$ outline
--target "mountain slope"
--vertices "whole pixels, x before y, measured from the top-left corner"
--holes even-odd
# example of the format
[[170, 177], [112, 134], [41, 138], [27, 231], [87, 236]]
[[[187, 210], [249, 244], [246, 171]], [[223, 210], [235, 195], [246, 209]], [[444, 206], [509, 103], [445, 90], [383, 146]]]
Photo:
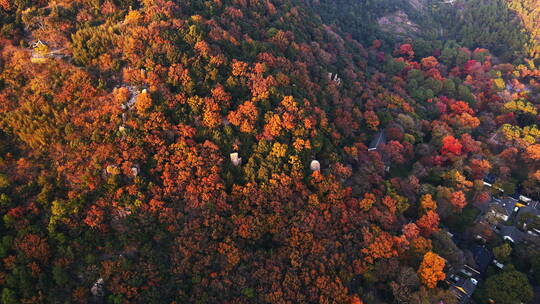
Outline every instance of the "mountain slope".
[[[536, 126], [540, 73], [532, 66], [495, 65], [488, 50], [471, 51], [453, 43], [422, 48], [405, 43], [386, 52], [379, 42], [347, 34], [345, 26], [326, 21], [316, 6], [330, 3], [283, 0], [251, 1], [246, 0], [190, 1], [145, 0], [139, 1], [3, 1], [0, 85], [0, 211], [1, 215], [0, 278], [3, 302], [87, 303], [329, 303], [456, 302], [443, 283], [445, 263], [459, 270], [459, 254], [439, 244], [452, 242], [438, 224], [460, 230], [459, 215], [496, 193], [482, 187], [482, 179], [490, 170], [497, 173], [496, 185], [538, 196], [538, 164], [533, 151], [540, 136]], [[368, 24], [380, 16], [374, 12]]]

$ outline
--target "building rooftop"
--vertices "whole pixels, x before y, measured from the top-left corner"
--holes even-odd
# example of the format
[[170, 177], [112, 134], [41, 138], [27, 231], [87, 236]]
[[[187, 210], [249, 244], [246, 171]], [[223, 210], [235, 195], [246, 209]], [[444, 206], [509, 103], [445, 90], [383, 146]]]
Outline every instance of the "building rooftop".
[[320, 171], [321, 167], [320, 162], [316, 160], [312, 160], [312, 162], [310, 164], [310, 170], [315, 171]]
[[473, 255], [474, 260], [476, 264], [478, 272], [483, 273], [487, 268], [492, 261], [493, 261], [494, 257], [493, 253], [488, 249], [484, 246], [476, 245], [470, 248], [470, 249]]
[[504, 214], [504, 215], [511, 216], [518, 201], [515, 199], [511, 197], [506, 197], [502, 199], [499, 199], [495, 198], [491, 201], [490, 206], [495, 206], [498, 210]]
[[386, 142], [386, 138], [385, 134], [384, 129], [380, 129], [375, 135], [369, 146], [368, 151], [372, 151], [377, 149], [378, 148], [380, 144], [384, 144]]
[[458, 300], [458, 303], [462, 304], [467, 303], [469, 299], [472, 295], [477, 286], [478, 282], [476, 279], [472, 278], [465, 278], [459, 277], [458, 281], [452, 284], [451, 292], [455, 295]]
[[504, 240], [507, 240], [513, 242], [511, 243], [516, 243], [522, 241], [526, 235], [527, 234], [523, 232], [518, 229], [514, 226], [500, 226], [499, 229], [499, 233]]
[[518, 212], [518, 218], [528, 213], [533, 215], [534, 216], [539, 216], [540, 218], [540, 209], [538, 209], [539, 206], [536, 204], [532, 205], [525, 206], [520, 208]]
[[486, 182], [490, 184], [494, 184], [497, 178], [497, 176], [496, 175], [492, 173], [487, 173], [483, 180], [485, 182]]
[[240, 166], [242, 163], [242, 158], [240, 157], [238, 152], [234, 152], [230, 154], [230, 159], [233, 165], [236, 166]]

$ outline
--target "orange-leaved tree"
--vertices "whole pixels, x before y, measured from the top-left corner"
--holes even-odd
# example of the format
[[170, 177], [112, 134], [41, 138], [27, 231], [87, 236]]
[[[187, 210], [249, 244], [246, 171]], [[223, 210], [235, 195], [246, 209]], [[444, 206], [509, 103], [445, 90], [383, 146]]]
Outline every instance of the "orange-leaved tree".
[[463, 209], [466, 205], [467, 203], [465, 195], [463, 192], [464, 191], [457, 191], [452, 194], [450, 201], [452, 205], [453, 206], [457, 209], [459, 210]]
[[420, 228], [422, 234], [427, 237], [427, 236], [432, 235], [430, 234], [438, 230], [438, 225], [440, 220], [439, 216], [435, 211], [431, 210], [430, 210], [416, 221], [416, 225]]
[[438, 281], [445, 279], [445, 274], [443, 270], [445, 266], [445, 260], [435, 253], [428, 251], [424, 256], [419, 269], [418, 274], [423, 284], [429, 288], [434, 288], [437, 284]]
[[422, 196], [420, 200], [420, 206], [422, 211], [425, 212], [432, 210], [436, 210], [437, 206], [436, 202], [433, 199], [431, 194], [426, 194]]

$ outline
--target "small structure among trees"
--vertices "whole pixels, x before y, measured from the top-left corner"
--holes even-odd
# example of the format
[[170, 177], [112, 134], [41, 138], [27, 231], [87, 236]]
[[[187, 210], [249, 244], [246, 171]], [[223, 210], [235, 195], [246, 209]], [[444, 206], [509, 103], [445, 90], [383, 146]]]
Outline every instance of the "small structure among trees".
[[334, 74], [330, 72], [328, 74], [328, 78], [329, 80], [334, 82], [339, 85], [341, 84], [341, 78], [336, 74]]
[[131, 169], [131, 173], [133, 177], [137, 177], [139, 175], [140, 171], [140, 167], [139, 165], [135, 165], [130, 168]]
[[104, 295], [104, 282], [103, 278], [99, 278], [93, 285], [91, 288], [91, 294], [95, 297], [103, 297]]
[[61, 54], [63, 48], [57, 49], [52, 49], [45, 43], [40, 40], [35, 41], [31, 46], [32, 50], [32, 55], [30, 59], [32, 63], [43, 63], [52, 58], [66, 58], [71, 59], [65, 54]]
[[313, 160], [310, 165], [310, 169], [313, 171], [320, 171], [321, 168], [320, 163], [318, 160]]
[[374, 151], [378, 149], [381, 144], [385, 144], [386, 142], [386, 137], [384, 129], [379, 131], [375, 134], [375, 135], [374, 139], [371, 142], [369, 146], [368, 151]]
[[31, 62], [34, 63], [44, 63], [48, 59], [50, 50], [48, 46], [40, 40], [38, 40], [38, 41], [32, 44], [33, 54], [32, 52]]
[[235, 152], [230, 154], [230, 159], [233, 165], [237, 167], [241, 165], [242, 163], [242, 159], [237, 152]]
[[108, 165], [106, 168], [106, 173], [109, 175], [117, 175], [121, 173], [120, 168], [118, 166], [114, 165]]

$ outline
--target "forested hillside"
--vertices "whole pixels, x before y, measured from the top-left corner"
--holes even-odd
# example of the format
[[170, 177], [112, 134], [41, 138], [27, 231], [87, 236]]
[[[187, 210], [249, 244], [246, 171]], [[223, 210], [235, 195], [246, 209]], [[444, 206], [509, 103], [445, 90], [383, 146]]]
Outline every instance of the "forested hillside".
[[538, 47], [540, 39], [538, 28], [540, 24], [540, 8], [536, 1], [518, 0], [473, 0], [471, 1], [457, 1], [452, 5], [441, 5], [435, 6], [433, 11], [446, 33], [446, 37], [454, 39], [464, 46], [469, 47], [484, 47], [495, 53], [505, 61], [515, 60], [522, 57], [538, 58], [540, 56]]
[[418, 43], [433, 44], [440, 48], [440, 44], [453, 39], [462, 46], [474, 49], [478, 47], [487, 48], [505, 62], [510, 62], [524, 58], [538, 58], [540, 53], [539, 47], [540, 43], [540, 7], [535, 0], [387, 0], [383, 1], [333, 0], [306, 1], [321, 17], [324, 23], [335, 25], [350, 34], [358, 41], [369, 43], [375, 39], [383, 40], [387, 46], [393, 47], [396, 42], [411, 40]]
[[320, 16], [324, 23], [337, 26], [353, 36], [353, 38], [363, 43], [370, 43], [375, 39], [380, 39], [391, 45], [395, 42], [396, 39], [410, 37], [432, 37], [439, 32], [438, 26], [433, 20], [428, 8], [426, 0], [367, 0], [363, 1], [351, 0], [305, 0], [316, 13]]
[[[540, 252], [535, 241], [506, 248], [504, 239], [474, 219], [492, 199], [502, 195], [527, 196], [531, 201], [540, 199], [540, 131], [537, 126], [540, 85], [540, 72], [534, 64], [534, 35], [521, 40], [527, 47], [491, 37], [468, 39], [470, 29], [456, 24], [447, 29], [456, 39], [417, 35], [408, 41], [387, 36], [378, 23], [379, 18], [399, 10], [435, 14], [430, 7], [415, 7], [408, 1], [389, 8], [390, 1], [218, 0], [211, 1], [123, 0], [32, 1], [0, 0], [0, 303], [459, 303], [448, 279], [472, 259], [459, 246], [482, 234], [489, 249], [498, 248], [498, 259], [506, 263], [504, 272], [492, 269], [474, 295], [480, 304], [492, 299], [505, 304], [511, 289], [522, 303], [533, 303], [532, 285], [540, 282]], [[523, 1], [513, 1], [508, 9], [523, 12], [524, 27], [534, 32], [539, 13]], [[525, 224], [540, 229], [540, 223], [534, 217]], [[411, 20], [435, 22], [419, 15]], [[353, 5], [354, 9], [342, 11], [341, 6]], [[507, 47], [501, 48], [493, 41], [503, 41]], [[473, 11], [468, 22], [477, 22]], [[513, 31], [499, 34], [512, 38]]]

